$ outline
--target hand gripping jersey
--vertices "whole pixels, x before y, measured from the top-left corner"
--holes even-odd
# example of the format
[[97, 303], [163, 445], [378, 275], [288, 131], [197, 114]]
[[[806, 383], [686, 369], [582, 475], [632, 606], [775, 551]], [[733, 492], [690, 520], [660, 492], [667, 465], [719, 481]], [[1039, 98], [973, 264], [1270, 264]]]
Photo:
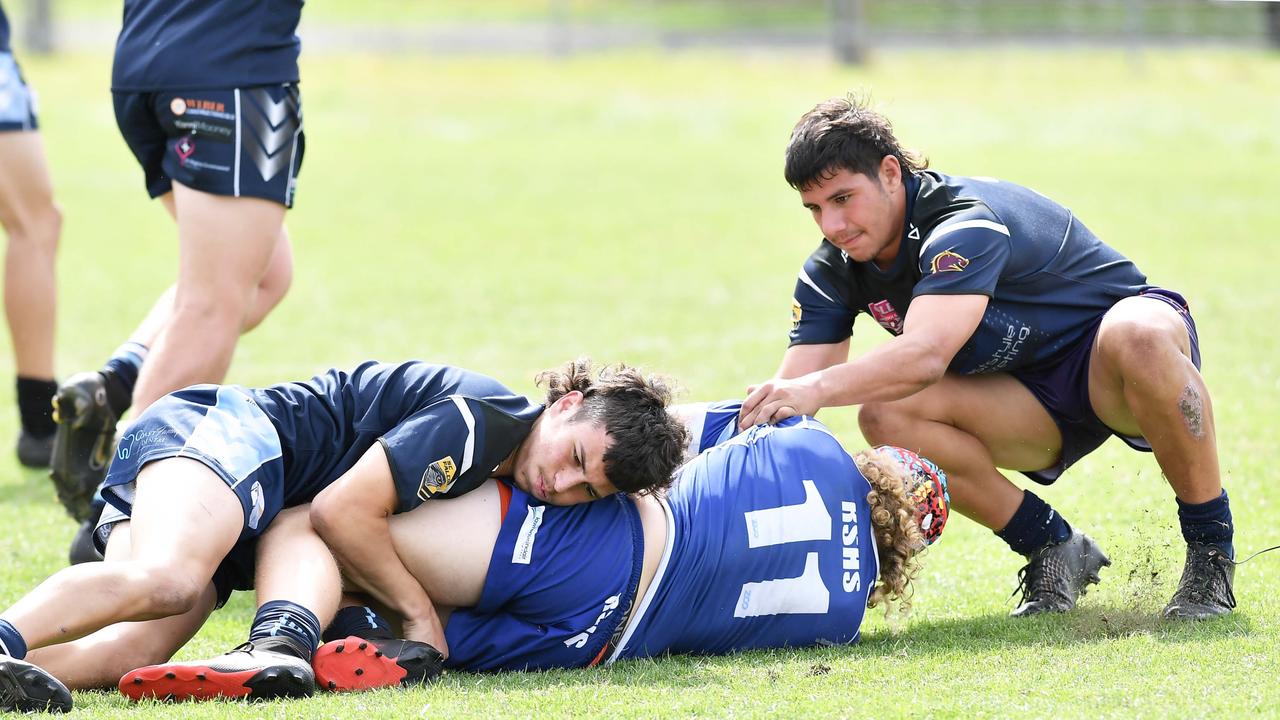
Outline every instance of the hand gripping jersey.
[[224, 89], [299, 82], [298, 61], [301, 43], [296, 33], [304, 0], [125, 0], [123, 25], [117, 40], [112, 76], [112, 91], [134, 91]]
[[920, 294], [984, 294], [991, 299], [979, 326], [951, 362], [949, 370], [963, 374], [1009, 372], [1044, 364], [1082, 338], [1112, 304], [1152, 287], [1134, 264], [1097, 238], [1065, 208], [1026, 187], [994, 179], [950, 176], [928, 170], [906, 179], [907, 203], [904, 234], [894, 266], [883, 272], [872, 263], [855, 263], [826, 240], [804, 263], [795, 288], [791, 345], [838, 343], [851, 336], [855, 315], [866, 312], [893, 335], [901, 334], [909, 303]]
[[664, 503], [669, 535], [659, 568], [644, 598], [634, 597], [643, 562], [643, 537], [633, 501], [622, 495], [570, 507], [547, 506], [512, 489], [479, 607], [455, 611], [446, 625], [450, 666], [472, 670], [509, 670], [584, 667], [606, 660], [674, 653], [722, 653], [742, 649], [854, 642], [879, 568], [866, 499], [870, 488], [850, 457], [825, 427], [811, 418], [791, 418], [776, 426], [759, 426], [734, 437], [737, 403], [707, 405], [704, 421], [694, 432], [695, 450], [710, 442], [722, 441], [685, 465]]

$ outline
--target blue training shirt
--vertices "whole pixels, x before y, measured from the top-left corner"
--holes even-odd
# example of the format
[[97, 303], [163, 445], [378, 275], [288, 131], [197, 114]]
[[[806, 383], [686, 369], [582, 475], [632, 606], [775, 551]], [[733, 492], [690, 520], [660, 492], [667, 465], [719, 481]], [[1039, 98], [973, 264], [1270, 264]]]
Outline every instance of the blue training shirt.
[[912, 298], [928, 294], [980, 294], [991, 298], [980, 325], [950, 363], [950, 371], [963, 374], [1010, 372], [1047, 363], [1083, 337], [1103, 313], [1120, 300], [1152, 287], [1132, 262], [1101, 241], [1064, 207], [1027, 187], [989, 178], [949, 176], [931, 170], [906, 178], [907, 203], [903, 237], [895, 264], [884, 272], [872, 263], [853, 262], [837, 247], [824, 240], [803, 265], [795, 288], [791, 345], [838, 343], [851, 336], [854, 318], [866, 312], [889, 332], [899, 336]]
[[749, 429], [707, 450], [685, 466], [667, 499], [669, 509], [667, 554], [610, 659], [646, 657], [670, 653], [718, 654], [747, 649], [855, 642], [879, 568], [866, 497], [871, 490], [853, 460], [827, 428], [813, 418], [799, 417]]
[[298, 60], [301, 44], [296, 32], [304, 0], [125, 0], [122, 28], [118, 37], [112, 74], [112, 90], [131, 91], [225, 89], [299, 82]]
[[460, 368], [416, 362], [389, 364], [370, 361], [349, 371], [331, 370], [306, 382], [289, 383], [248, 391], [278, 431], [283, 454], [285, 507], [306, 503], [355, 464], [375, 442], [380, 442], [386, 451], [399, 498], [397, 512], [407, 511], [434, 497], [456, 497], [482, 484], [528, 435], [543, 407], [507, 389], [492, 378]]

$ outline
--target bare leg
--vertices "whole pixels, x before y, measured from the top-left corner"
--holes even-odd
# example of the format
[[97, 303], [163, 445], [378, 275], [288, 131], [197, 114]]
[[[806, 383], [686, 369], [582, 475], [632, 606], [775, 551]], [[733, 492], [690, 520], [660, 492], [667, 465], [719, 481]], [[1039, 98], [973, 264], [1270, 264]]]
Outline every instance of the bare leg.
[[1048, 413], [1021, 383], [1009, 375], [960, 376], [947, 374], [943, 380], [910, 397], [896, 402], [864, 405], [858, 416], [864, 437], [873, 444], [893, 444], [918, 452], [935, 462], [947, 473], [953, 508], [994, 531], [1005, 527], [1023, 500], [1023, 492], [995, 469], [999, 467], [1016, 470], [1038, 470], [1054, 465], [1061, 451], [1061, 435]]
[[255, 581], [259, 606], [272, 600], [286, 600], [303, 606], [315, 613], [322, 628], [331, 622], [338, 608], [342, 593], [342, 582], [337, 563], [328, 548], [311, 527], [308, 505], [286, 509], [279, 513], [261, 538], [258, 548]]
[[[181, 249], [179, 276], [173, 300], [172, 316], [157, 335], [134, 390], [134, 405], [139, 412], [167, 392], [198, 382], [217, 382], [225, 376], [239, 333], [262, 318], [254, 316], [254, 307], [270, 309], [287, 288], [285, 267], [291, 262], [283, 229], [284, 207], [274, 202], [252, 198], [234, 198], [213, 195], [175, 184], [173, 199], [178, 224]], [[269, 278], [268, 291], [258, 292], [264, 278]], [[286, 249], [278, 251], [282, 238]]]
[[19, 376], [48, 380], [53, 379], [54, 331], [56, 298], [55, 279], [55, 259], [63, 215], [53, 201], [52, 189], [40, 134], [36, 132], [0, 132], [0, 222], [8, 234], [5, 268], [5, 308]]
[[[148, 621], [117, 623], [74, 641], [38, 649], [30, 653], [26, 659], [54, 675], [71, 689], [114, 688], [120, 677], [134, 668], [167, 661], [183, 645], [193, 637], [211, 613], [216, 602], [216, 590], [211, 582], [191, 610], [182, 614]], [[130, 522], [121, 522], [114, 528], [106, 556], [106, 562], [127, 560], [132, 552], [129, 540]]]
[[1189, 336], [1181, 318], [1168, 304], [1152, 298], [1134, 297], [1119, 302], [1105, 316], [1096, 339], [1090, 370], [1090, 401], [1096, 413], [1108, 426], [1124, 435], [1145, 437], [1151, 445], [1157, 461], [1178, 498], [1189, 504], [1205, 503], [1220, 496], [1221, 487], [1211, 398], [1200, 374], [1191, 361]]
[[129, 558], [112, 562], [87, 563], [66, 568], [53, 575], [2, 614], [22, 635], [31, 649], [75, 640], [116, 622], [147, 620], [183, 614], [196, 608], [214, 572], [234, 544], [243, 525], [243, 511], [237, 499], [218, 475], [200, 462], [183, 458], [173, 458], [148, 464], [139, 475], [131, 525]]

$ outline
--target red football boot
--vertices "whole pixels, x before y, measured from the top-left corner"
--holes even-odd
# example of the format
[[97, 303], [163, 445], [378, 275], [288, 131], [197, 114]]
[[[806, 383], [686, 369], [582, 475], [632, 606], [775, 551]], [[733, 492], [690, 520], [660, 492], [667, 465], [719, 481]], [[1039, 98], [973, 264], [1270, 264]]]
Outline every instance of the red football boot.
[[118, 689], [134, 702], [146, 698], [181, 701], [227, 698], [264, 699], [307, 696], [314, 692], [314, 674], [309, 663], [291, 654], [255, 646], [251, 641], [228, 653], [213, 659], [170, 663], [148, 666], [131, 671], [121, 678]]
[[435, 678], [442, 672], [444, 659], [441, 653], [429, 644], [401, 639], [367, 639], [352, 636], [326, 643], [315, 652], [313, 663], [316, 681], [320, 688], [341, 692], [423, 684]]

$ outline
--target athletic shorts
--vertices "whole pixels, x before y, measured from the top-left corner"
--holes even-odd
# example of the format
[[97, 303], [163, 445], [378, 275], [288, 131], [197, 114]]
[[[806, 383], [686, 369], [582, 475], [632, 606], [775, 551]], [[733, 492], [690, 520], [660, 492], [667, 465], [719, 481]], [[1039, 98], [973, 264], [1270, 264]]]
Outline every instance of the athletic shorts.
[[11, 52], [0, 52], [0, 132], [17, 131], [31, 131], [37, 129], [36, 104], [34, 93], [25, 82], [14, 57]]
[[107, 504], [96, 529], [95, 542], [103, 552], [113, 524], [131, 517], [138, 473], [149, 462], [180, 456], [200, 461], [222, 478], [236, 495], [244, 510], [244, 524], [237, 544], [215, 575], [221, 605], [232, 590], [252, 588], [256, 540], [283, 507], [283, 465], [281, 444], [274, 425], [246, 392], [234, 386], [196, 385], [163, 397], [139, 416], [120, 439], [100, 492]]
[[173, 180], [200, 191], [223, 196], [263, 198], [292, 208], [296, 181], [305, 148], [300, 93], [296, 84], [218, 90], [139, 92], [113, 92], [115, 115], [123, 137], [145, 172], [146, 189], [153, 198], [171, 191]]
[[[1150, 452], [1152, 447], [1144, 438], [1120, 435], [1104, 424], [1093, 411], [1089, 398], [1089, 368], [1093, 344], [1102, 321], [1101, 316], [1089, 331], [1053, 365], [1031, 371], [1019, 371], [1012, 374], [1027, 387], [1050, 414], [1062, 434], [1062, 451], [1058, 464], [1043, 470], [1022, 472], [1031, 479], [1045, 485], [1054, 483], [1067, 468], [1096, 449], [1114, 434], [1135, 450]], [[1153, 287], [1139, 295], [1166, 302], [1180, 314], [1188, 332], [1192, 362], [1198, 370], [1201, 366], [1201, 356], [1195, 323], [1183, 296], [1176, 292]]]
[[500, 483], [503, 519], [478, 606], [453, 612], [446, 625], [446, 638], [451, 652], [447, 666], [474, 671], [521, 670], [586, 667], [599, 663], [606, 653], [629, 612], [638, 587], [643, 564], [643, 532], [635, 503], [622, 494], [572, 506], [549, 506], [504, 483]]

